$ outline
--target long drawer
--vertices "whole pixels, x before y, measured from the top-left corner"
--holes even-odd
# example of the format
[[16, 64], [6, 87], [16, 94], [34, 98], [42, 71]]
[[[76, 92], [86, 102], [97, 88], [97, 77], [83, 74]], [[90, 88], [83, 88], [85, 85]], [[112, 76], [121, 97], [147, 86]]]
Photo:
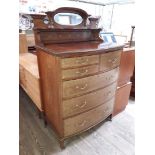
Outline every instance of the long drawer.
[[85, 130], [90, 127], [98, 123], [103, 120], [111, 114], [113, 110], [114, 98], [104, 104], [101, 105], [96, 108], [89, 111], [68, 119], [64, 120], [64, 135], [67, 136], [77, 133], [83, 130]]
[[78, 95], [82, 95], [82, 94], [90, 92], [97, 89], [102, 88], [117, 80], [118, 76], [119, 69], [117, 68], [116, 68], [112, 70], [107, 72], [92, 76], [75, 80], [72, 80], [63, 82], [63, 98], [67, 98], [74, 97]]
[[107, 101], [112, 98], [115, 94], [117, 83], [116, 81], [115, 83], [114, 83], [107, 87], [99, 90], [95, 92], [89, 93], [89, 94], [78, 97], [71, 99], [63, 101], [63, 116], [64, 118], [70, 116], [80, 113], [102, 104], [103, 103]]
[[114, 68], [118, 66], [119, 66], [120, 62], [120, 61], [122, 50], [120, 50], [118, 51], [112, 52], [104, 54], [101, 55], [100, 70], [102, 71], [106, 71], [112, 69], [110, 68]]
[[85, 56], [81, 57], [69, 58], [65, 58], [61, 60], [61, 67], [64, 68], [78, 67], [92, 64], [96, 64], [99, 63], [99, 55], [93, 55], [91, 56]]
[[99, 66], [97, 65], [89, 65], [91, 66], [77, 68], [73, 69], [62, 70], [62, 79], [76, 78], [84, 76], [93, 74], [98, 72], [99, 68]]

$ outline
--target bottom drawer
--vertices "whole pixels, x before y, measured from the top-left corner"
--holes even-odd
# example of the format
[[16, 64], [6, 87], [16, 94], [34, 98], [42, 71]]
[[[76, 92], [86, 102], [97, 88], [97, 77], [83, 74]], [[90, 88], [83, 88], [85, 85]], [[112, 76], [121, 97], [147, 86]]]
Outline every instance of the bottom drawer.
[[114, 101], [114, 98], [112, 99], [98, 107], [87, 112], [81, 114], [74, 117], [69, 118], [65, 120], [64, 121], [64, 136], [68, 136], [74, 134], [75, 134], [83, 130], [85, 130], [90, 127], [98, 123], [103, 120], [111, 114], [112, 114]]

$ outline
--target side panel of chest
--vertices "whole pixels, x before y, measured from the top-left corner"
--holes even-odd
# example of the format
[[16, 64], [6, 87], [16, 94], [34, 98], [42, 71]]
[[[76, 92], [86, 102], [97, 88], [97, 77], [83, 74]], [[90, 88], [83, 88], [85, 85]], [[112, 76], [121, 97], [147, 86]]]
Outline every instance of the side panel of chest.
[[61, 83], [60, 76], [61, 78], [60, 62], [59, 58], [53, 56], [46, 53], [42, 51], [38, 51], [37, 55], [38, 57], [38, 62], [40, 78], [41, 88], [41, 92], [43, 100], [43, 107], [46, 118], [52, 125], [52, 126], [60, 137], [64, 136], [63, 135], [63, 125], [61, 113]]

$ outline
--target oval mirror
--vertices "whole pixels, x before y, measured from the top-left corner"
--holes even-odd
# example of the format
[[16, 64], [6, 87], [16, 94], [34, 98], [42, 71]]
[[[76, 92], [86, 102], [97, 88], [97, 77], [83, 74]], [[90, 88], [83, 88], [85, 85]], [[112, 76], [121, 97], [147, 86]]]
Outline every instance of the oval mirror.
[[54, 17], [55, 22], [61, 25], [69, 25], [71, 26], [76, 25], [80, 25], [78, 24], [82, 23], [83, 20], [81, 16], [77, 14], [73, 13], [57, 13]]

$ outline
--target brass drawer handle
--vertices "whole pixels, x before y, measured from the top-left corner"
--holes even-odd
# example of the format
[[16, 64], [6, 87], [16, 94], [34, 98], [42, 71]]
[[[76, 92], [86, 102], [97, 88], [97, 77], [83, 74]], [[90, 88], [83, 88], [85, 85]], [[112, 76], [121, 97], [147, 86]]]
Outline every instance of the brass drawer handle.
[[88, 84], [85, 84], [85, 85], [81, 87], [77, 86], [76, 85], [76, 89], [80, 89], [83, 90], [87, 88]]
[[82, 122], [77, 124], [80, 126], [81, 127], [82, 127], [88, 122], [85, 120]]
[[81, 108], [85, 107], [87, 104], [87, 102], [85, 100], [84, 103], [80, 105], [78, 104], [76, 104], [76, 107]]
[[115, 63], [118, 61], [118, 58], [113, 58], [115, 59], [110, 59], [108, 60], [109, 62], [114, 64]]
[[89, 61], [88, 57], [87, 59], [83, 58], [79, 58], [81, 59], [77, 59], [76, 62], [78, 64], [84, 64]]
[[88, 72], [87, 68], [86, 70], [82, 71], [76, 71], [76, 74], [84, 74]]
[[110, 80], [115, 76], [112, 75], [108, 77], [106, 77], [106, 80]]
[[109, 112], [109, 108], [107, 107], [104, 111], [105, 114], [108, 110]]
[[107, 94], [107, 96], [111, 95], [111, 91], [110, 90]]
[[107, 92], [105, 92], [104, 95], [106, 97], [111, 95], [111, 91]]

